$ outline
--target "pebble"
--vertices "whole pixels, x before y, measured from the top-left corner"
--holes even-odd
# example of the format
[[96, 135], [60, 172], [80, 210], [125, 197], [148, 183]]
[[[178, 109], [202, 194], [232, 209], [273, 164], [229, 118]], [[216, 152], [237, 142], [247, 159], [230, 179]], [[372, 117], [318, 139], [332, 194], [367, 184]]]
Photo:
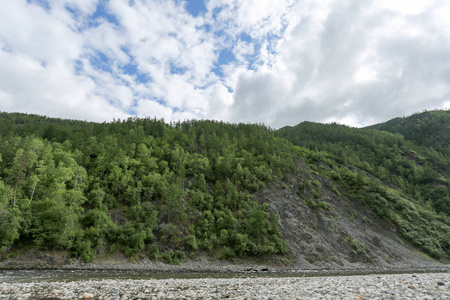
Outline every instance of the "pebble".
[[3, 283], [0, 287], [0, 299], [40, 299], [51, 296], [63, 299], [225, 299], [369, 299], [450, 299], [450, 273], [420, 273], [418, 274], [402, 274], [312, 277], [256, 277], [212, 278], [190, 279], [153, 279], [145, 280], [117, 279], [92, 280], [63, 282], [47, 281], [40, 281], [28, 283], [19, 282]]
[[83, 299], [94, 299], [94, 294], [88, 293], [84, 293], [83, 295]]

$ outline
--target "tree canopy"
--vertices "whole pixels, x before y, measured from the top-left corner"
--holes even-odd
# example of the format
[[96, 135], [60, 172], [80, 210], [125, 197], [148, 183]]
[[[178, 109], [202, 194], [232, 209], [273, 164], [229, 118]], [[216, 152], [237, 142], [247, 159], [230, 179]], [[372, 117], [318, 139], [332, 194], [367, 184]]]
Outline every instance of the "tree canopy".
[[[171, 123], [149, 118], [132, 118], [105, 123], [55, 119], [33, 115], [0, 113], [0, 254], [24, 242], [43, 249], [62, 249], [89, 262], [103, 251], [121, 251], [131, 259], [144, 256], [177, 264], [183, 257], [203, 251], [228, 259], [237, 256], [257, 256], [267, 254], [284, 254], [290, 249], [278, 230], [278, 220], [265, 203], [258, 202], [253, 195], [272, 181], [283, 181], [286, 175], [300, 172], [298, 161], [306, 161], [313, 171], [338, 186], [345, 196], [368, 205], [373, 211], [396, 226], [403, 237], [435, 257], [450, 256], [450, 192], [448, 144], [448, 131], [434, 131], [438, 128], [448, 128], [448, 112], [431, 112], [420, 127], [423, 131], [402, 131], [400, 123], [380, 126], [371, 128], [360, 129], [334, 124], [305, 123], [276, 131], [260, 124], [232, 124], [215, 121], [190, 121]], [[303, 187], [315, 191], [310, 206], [326, 210], [327, 204], [321, 200], [320, 181], [305, 182]], [[412, 128], [419, 126], [416, 122], [403, 120]]]

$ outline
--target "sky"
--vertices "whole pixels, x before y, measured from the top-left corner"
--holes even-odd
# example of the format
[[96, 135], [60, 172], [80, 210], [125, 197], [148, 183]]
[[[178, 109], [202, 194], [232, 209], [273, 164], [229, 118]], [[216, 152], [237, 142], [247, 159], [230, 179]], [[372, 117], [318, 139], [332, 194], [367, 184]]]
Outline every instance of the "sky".
[[192, 0], [0, 0], [0, 111], [29, 113], [54, 117], [102, 122], [131, 117], [148, 117], [172, 121], [198, 119], [211, 119], [234, 123], [263, 123], [273, 128], [297, 124], [303, 121], [332, 122], [361, 127], [431, 109], [450, 109], [450, 1], [444, 0], [276, 0]]

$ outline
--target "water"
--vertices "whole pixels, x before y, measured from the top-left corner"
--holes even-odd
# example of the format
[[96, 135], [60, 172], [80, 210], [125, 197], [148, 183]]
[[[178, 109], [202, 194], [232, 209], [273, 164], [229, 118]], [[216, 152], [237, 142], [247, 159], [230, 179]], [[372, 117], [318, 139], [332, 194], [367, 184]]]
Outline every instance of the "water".
[[179, 278], [221, 278], [244, 277], [260, 277], [265, 274], [239, 273], [233, 273], [227, 272], [223, 273], [217, 272], [210, 272], [206, 273], [198, 272], [158, 272], [146, 270], [95, 270], [73, 269], [30, 269], [18, 270], [0, 269], [0, 284], [4, 282], [24, 282], [55, 281], [63, 281], [61, 282], [88, 280], [117, 279], [156, 279]]

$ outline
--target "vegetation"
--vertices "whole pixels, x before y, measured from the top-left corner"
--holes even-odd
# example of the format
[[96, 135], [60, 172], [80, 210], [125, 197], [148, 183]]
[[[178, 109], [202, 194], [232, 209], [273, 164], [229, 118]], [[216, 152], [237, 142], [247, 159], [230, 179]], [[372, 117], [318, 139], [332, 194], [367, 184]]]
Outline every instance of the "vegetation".
[[[308, 149], [303, 151], [303, 156], [307, 161], [321, 176], [330, 178], [339, 186], [347, 197], [365, 203], [379, 216], [387, 220], [396, 226], [401, 236], [436, 258], [450, 254], [450, 181], [449, 177], [450, 159], [448, 152], [450, 132], [450, 111], [434, 111], [415, 115], [401, 120], [397, 119], [368, 128], [358, 129], [336, 124], [328, 125], [306, 122], [294, 127], [285, 127], [276, 132], [276, 136], [285, 138], [297, 145]], [[396, 129], [405, 127], [398, 124], [409, 124], [410, 130], [401, 130], [410, 139], [404, 138]], [[351, 220], [356, 218], [356, 212], [351, 211]], [[387, 131], [377, 130], [373, 128], [379, 128]], [[426, 120], [418, 123], [417, 120]]]
[[400, 118], [396, 118], [388, 122], [368, 127], [368, 128], [387, 131], [393, 133], [399, 133], [406, 139], [412, 141], [417, 144], [433, 148], [446, 155], [450, 155], [450, 111], [435, 110], [437, 111], [433, 111], [413, 114], [412, 116]]
[[275, 177], [294, 171], [291, 152], [293, 148], [286, 141], [276, 138], [271, 130], [261, 125], [235, 125], [209, 121], [194, 121], [166, 124], [163, 120], [147, 119], [131, 119], [100, 124], [47, 118], [31, 115], [1, 113], [0, 119], [0, 217], [0, 249], [4, 251], [19, 242], [31, 243], [42, 249], [64, 249], [87, 261], [93, 260], [101, 250], [120, 251], [132, 259], [145, 256], [178, 264], [185, 254], [200, 251], [218, 253], [225, 249], [225, 257], [285, 253], [289, 247], [277, 231], [277, 220], [268, 210], [267, 205], [256, 202], [252, 194]]
[[[423, 135], [405, 136], [396, 131], [397, 125], [383, 125], [382, 129], [391, 133], [372, 128], [357, 129], [335, 124], [328, 125], [308, 123], [275, 131], [263, 125], [233, 124], [211, 121], [192, 121], [166, 123], [162, 120], [133, 118], [100, 124], [80, 121], [55, 119], [32, 115], [0, 113], [0, 254], [22, 244], [30, 244], [42, 249], [63, 249], [88, 262], [104, 251], [121, 251], [132, 260], [145, 256], [177, 265], [184, 257], [205, 252], [227, 260], [237, 256], [255, 256], [286, 253], [289, 247], [278, 231], [278, 221], [266, 203], [258, 203], [253, 195], [272, 181], [283, 180], [285, 175], [300, 172], [299, 161], [306, 161], [317, 176], [309, 176], [296, 189], [298, 194], [311, 209], [330, 210], [322, 196], [325, 181], [337, 197], [345, 197], [363, 203], [396, 227], [401, 236], [436, 258], [450, 255], [450, 182], [449, 177], [450, 161], [445, 142], [450, 131], [438, 130], [448, 128], [447, 111], [427, 112], [426, 128], [433, 128], [436, 138], [428, 139], [429, 130], [423, 130]], [[365, 253], [365, 246], [348, 238], [357, 253]], [[349, 214], [354, 220], [358, 215], [349, 208]], [[444, 122], [444, 126], [436, 127], [433, 122]], [[416, 122], [405, 120], [413, 128]]]

